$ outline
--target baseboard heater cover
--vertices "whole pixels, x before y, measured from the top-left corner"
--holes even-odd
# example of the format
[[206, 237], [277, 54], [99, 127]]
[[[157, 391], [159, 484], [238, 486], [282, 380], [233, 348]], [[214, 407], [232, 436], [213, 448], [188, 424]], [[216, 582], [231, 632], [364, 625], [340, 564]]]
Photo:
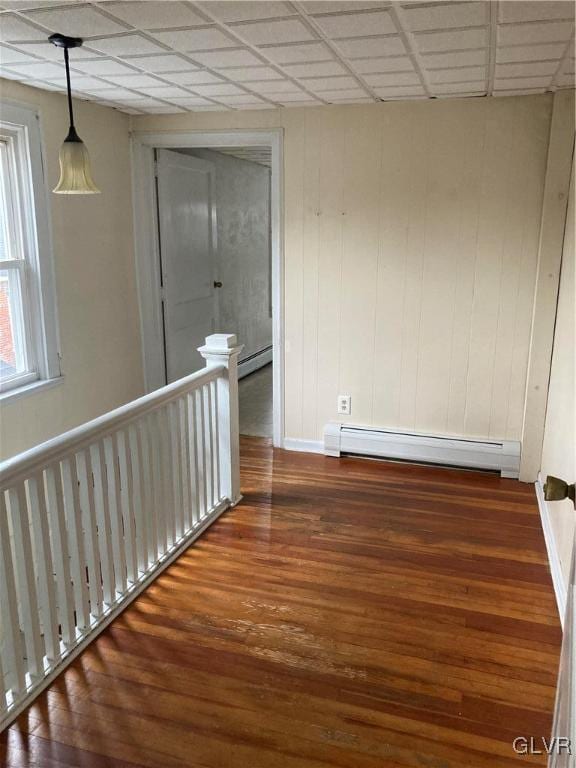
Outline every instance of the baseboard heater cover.
[[502, 477], [518, 479], [520, 464], [520, 441], [487, 441], [465, 438], [450, 437], [353, 426], [346, 424], [331, 422], [324, 427], [324, 453], [328, 456], [338, 456], [348, 454], [457, 466], [479, 469], [500, 471]]
[[240, 379], [261, 368], [273, 361], [273, 347], [271, 345], [263, 349], [246, 357], [238, 363], [238, 377]]

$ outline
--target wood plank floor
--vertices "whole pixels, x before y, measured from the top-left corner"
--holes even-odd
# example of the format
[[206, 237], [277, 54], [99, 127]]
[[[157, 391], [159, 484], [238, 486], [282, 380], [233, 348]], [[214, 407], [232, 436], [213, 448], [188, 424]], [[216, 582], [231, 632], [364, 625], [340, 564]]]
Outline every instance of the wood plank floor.
[[206, 766], [212, 768], [396, 768], [401, 765], [428, 768], [497, 767], [546, 764], [542, 756], [515, 756], [511, 741], [518, 735], [549, 736], [561, 637], [533, 487], [487, 474], [273, 451], [264, 439], [242, 439], [243, 503], [226, 514], [93, 643], [0, 739], [0, 763], [11, 768], [110, 768]]

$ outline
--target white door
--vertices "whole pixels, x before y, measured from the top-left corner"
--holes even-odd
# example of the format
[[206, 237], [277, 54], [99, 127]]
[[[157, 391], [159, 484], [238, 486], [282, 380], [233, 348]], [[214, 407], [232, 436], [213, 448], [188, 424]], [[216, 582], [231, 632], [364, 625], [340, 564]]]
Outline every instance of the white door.
[[165, 351], [167, 384], [203, 367], [204, 361], [197, 351], [207, 336], [216, 330], [216, 305], [214, 291], [214, 271], [216, 244], [215, 209], [213, 201], [214, 169], [210, 162], [168, 150], [157, 150], [158, 207]]

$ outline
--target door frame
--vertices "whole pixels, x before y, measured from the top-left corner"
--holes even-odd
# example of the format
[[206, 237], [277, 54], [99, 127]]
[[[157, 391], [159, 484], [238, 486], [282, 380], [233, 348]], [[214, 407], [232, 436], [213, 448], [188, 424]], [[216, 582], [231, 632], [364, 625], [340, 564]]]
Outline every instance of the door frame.
[[132, 132], [131, 137], [133, 212], [136, 274], [140, 319], [145, 391], [150, 392], [165, 385], [164, 346], [159, 268], [160, 260], [158, 237], [158, 214], [156, 198], [154, 149], [196, 148], [215, 149], [222, 147], [269, 146], [271, 150], [271, 242], [273, 381], [273, 446], [282, 448], [284, 436], [284, 264], [283, 239], [283, 128], [263, 130], [204, 131]]

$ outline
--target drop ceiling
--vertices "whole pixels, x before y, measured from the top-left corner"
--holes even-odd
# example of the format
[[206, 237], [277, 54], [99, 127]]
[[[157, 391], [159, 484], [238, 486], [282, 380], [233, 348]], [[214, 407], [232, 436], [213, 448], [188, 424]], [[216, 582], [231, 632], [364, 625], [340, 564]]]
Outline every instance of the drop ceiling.
[[0, 64], [2, 76], [39, 88], [61, 91], [66, 87], [61, 51], [48, 44], [47, 37], [55, 31], [85, 38], [84, 47], [71, 51], [72, 81], [75, 96], [118, 108], [131, 114], [291, 107], [326, 104], [367, 103], [385, 100], [544, 93], [574, 86], [574, 3], [570, 0], [516, 0], [449, 2], [308, 1], [304, 2], [233, 1], [187, 2], [180, 0], [105, 0], [98, 2], [43, 0], [0, 0]]

